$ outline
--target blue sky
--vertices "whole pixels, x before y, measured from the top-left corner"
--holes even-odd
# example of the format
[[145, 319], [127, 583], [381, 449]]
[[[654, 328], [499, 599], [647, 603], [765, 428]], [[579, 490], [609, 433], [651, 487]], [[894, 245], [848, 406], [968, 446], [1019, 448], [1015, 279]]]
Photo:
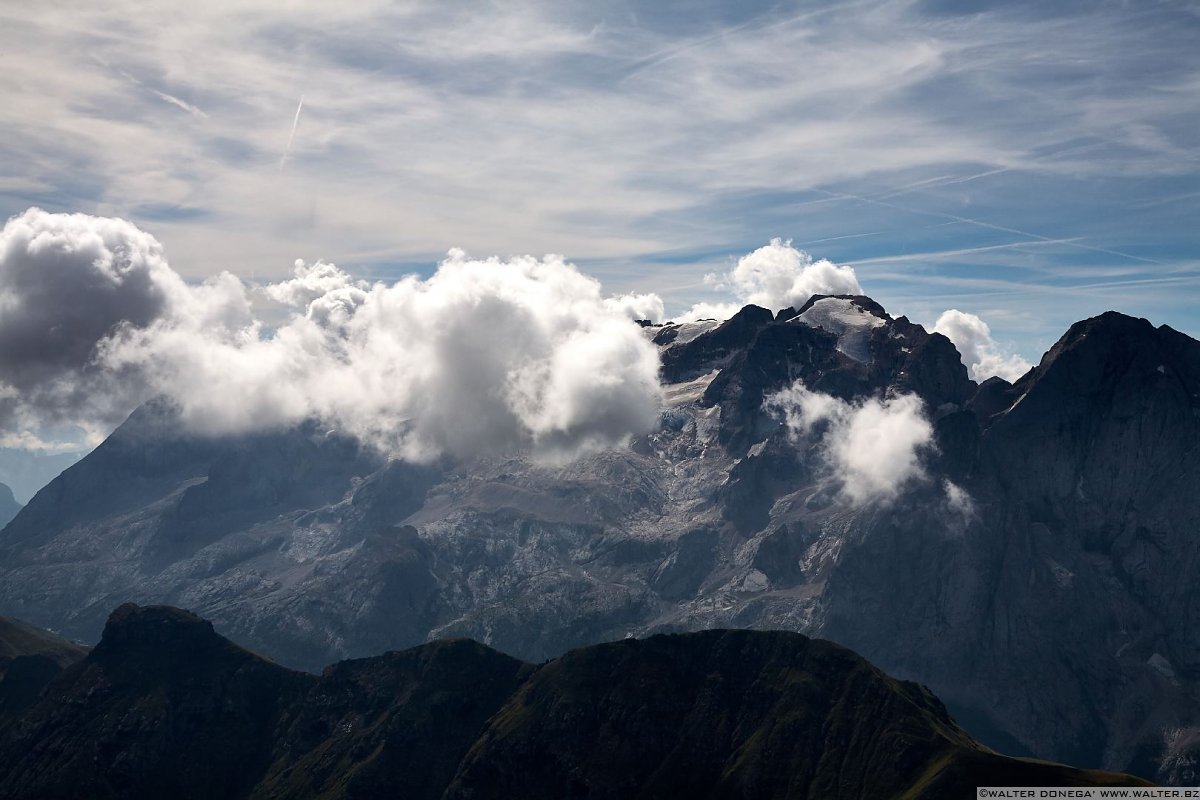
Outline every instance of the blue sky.
[[451, 246], [476, 255], [561, 252], [614, 291], [658, 291], [673, 311], [719, 297], [703, 278], [778, 235], [819, 257], [853, 266], [865, 290], [892, 311], [928, 324], [950, 306], [983, 316], [999, 340], [1033, 361], [1075, 320], [1113, 307], [1200, 336], [1200, 5], [1194, 2], [1082, 3], [905, 2], [791, 3], [778, 2], [388, 3], [265, 2], [151, 3], [117, 0], [102, 4], [38, 3], [0, 7], [0, 216], [30, 207], [127, 217], [162, 241], [174, 269], [195, 280], [226, 270], [255, 281], [287, 274], [296, 258], [332, 260], [355, 275], [386, 278], [431, 269]]

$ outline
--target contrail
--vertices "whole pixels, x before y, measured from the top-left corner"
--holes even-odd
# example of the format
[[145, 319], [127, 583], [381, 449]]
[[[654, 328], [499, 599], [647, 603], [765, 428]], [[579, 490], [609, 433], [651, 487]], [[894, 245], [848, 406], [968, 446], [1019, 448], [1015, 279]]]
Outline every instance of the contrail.
[[279, 171], [282, 172], [286, 159], [289, 153], [295, 136], [302, 110], [304, 101], [304, 96], [302, 95], [296, 110], [290, 134], [279, 164]]
[[1060, 244], [1069, 247], [1112, 255], [1145, 263], [1162, 265], [1164, 262], [1154, 259], [1146, 258], [1115, 250], [1088, 245], [1070, 238], [1065, 239], [1049, 237], [1035, 233], [990, 223], [980, 220], [947, 213], [910, 208], [870, 197], [815, 188], [809, 190], [831, 197], [854, 200], [916, 214], [935, 217], [1030, 238], [1046, 243]]

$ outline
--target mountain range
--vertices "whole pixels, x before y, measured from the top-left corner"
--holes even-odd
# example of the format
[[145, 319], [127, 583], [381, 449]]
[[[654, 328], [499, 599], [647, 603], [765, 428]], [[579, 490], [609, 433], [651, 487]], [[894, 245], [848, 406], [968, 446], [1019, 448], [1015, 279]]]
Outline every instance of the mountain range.
[[78, 461], [83, 454], [78, 452], [58, 453], [50, 453], [38, 450], [28, 450], [11, 447], [0, 447], [0, 482], [9, 487], [17, 503], [27, 502], [38, 490], [48, 483], [64, 469]]
[[15, 498], [10, 487], [0, 482], [0, 527], [7, 524], [18, 513], [22, 506]]
[[[303, 669], [449, 637], [467, 637], [534, 663], [597, 642], [716, 628], [784, 629], [823, 637], [850, 647], [893, 675], [930, 686], [974, 737], [1003, 751], [1187, 783], [1200, 750], [1200, 640], [1195, 575], [1200, 521], [1200, 343], [1169, 328], [1112, 312], [1075, 324], [1020, 381], [971, 381], [952, 342], [860, 296], [817, 297], [797, 309], [745, 308], [731, 319], [645, 327], [661, 353], [664, 401], [659, 429], [617, 449], [554, 466], [517, 454], [416, 464], [390, 460], [317, 423], [237, 438], [194, 437], [161, 402], [144, 405], [101, 445], [39, 492], [0, 533], [0, 611], [85, 641], [98, 642], [112, 608], [127, 601], [185, 606], [212, 620], [218, 631], [291, 667]], [[872, 425], [904, 425], [913, 447], [892, 453], [872, 431]]]
[[474, 798], [761, 798], [962, 797], [981, 785], [1079, 786], [1144, 785], [1128, 777], [1000, 756], [977, 743], [951, 720], [942, 704], [924, 687], [890, 678], [844, 647], [792, 633], [718, 630], [594, 645], [535, 667], [468, 640], [439, 640], [409, 650], [337, 663], [318, 676], [283, 668], [218, 636], [209, 622], [177, 608], [124, 605], [113, 612], [96, 647], [43, 679], [40, 688], [11, 683], [21, 664], [40, 655], [18, 656], [0, 683], [0, 796], [17, 799], [74, 796], [97, 798]]

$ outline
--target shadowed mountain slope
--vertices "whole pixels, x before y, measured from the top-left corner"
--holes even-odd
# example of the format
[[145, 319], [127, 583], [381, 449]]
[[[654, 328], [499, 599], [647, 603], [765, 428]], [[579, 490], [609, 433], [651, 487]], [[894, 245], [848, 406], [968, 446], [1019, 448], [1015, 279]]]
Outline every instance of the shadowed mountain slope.
[[958, 797], [984, 782], [1033, 785], [1132, 785], [1132, 778], [1006, 758], [983, 748], [956, 726], [939, 701], [922, 686], [893, 680], [845, 648], [786, 632], [714, 631], [619, 642], [578, 649], [537, 669], [467, 640], [439, 641], [406, 651], [336, 664], [319, 677], [282, 668], [234, 645], [213, 632], [210, 623], [177, 608], [122, 606], [112, 614], [99, 645], [84, 660], [63, 670], [24, 711], [0, 727], [0, 795], [14, 799], [85, 795], [95, 798], [175, 797], [180, 798], [511, 798]]
[[89, 648], [19, 620], [0, 616], [0, 720], [25, 707], [60, 670], [84, 658]]

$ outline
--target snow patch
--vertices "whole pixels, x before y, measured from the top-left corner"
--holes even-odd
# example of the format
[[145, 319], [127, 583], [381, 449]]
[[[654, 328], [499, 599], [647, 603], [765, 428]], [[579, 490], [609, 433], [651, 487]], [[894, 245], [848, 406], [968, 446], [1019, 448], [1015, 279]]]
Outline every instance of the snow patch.
[[688, 343], [721, 325], [723, 320], [713, 319], [702, 319], [693, 321], [688, 321], [679, 323], [669, 322], [660, 327], [649, 327], [644, 330], [651, 339], [664, 329], [674, 329], [678, 331], [675, 338], [663, 349]]
[[871, 360], [868, 345], [870, 332], [874, 329], [886, 324], [885, 320], [863, 309], [851, 300], [836, 298], [824, 298], [815, 303], [795, 319], [811, 327], [820, 328], [838, 337], [837, 350], [860, 363], [867, 363]]
[[662, 389], [663, 404], [664, 408], [675, 408], [695, 402], [701, 398], [707, 388], [720, 372], [715, 369], [708, 373], [690, 381], [664, 385]]

